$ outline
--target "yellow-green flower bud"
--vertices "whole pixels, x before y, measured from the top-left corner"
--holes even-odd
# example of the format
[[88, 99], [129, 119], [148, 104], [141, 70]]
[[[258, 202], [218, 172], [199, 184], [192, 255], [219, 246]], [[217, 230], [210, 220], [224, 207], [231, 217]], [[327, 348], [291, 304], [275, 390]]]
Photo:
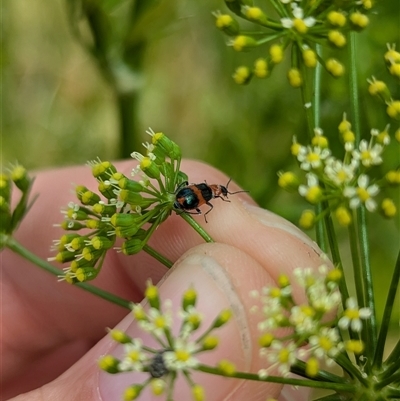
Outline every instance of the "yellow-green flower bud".
[[378, 96], [382, 98], [384, 100], [389, 100], [391, 96], [390, 92], [385, 82], [378, 80], [372, 79], [372, 81], [368, 80], [369, 84], [368, 90], [371, 95], [374, 96]]
[[138, 225], [142, 223], [137, 223], [139, 224], [128, 226], [129, 227], [120, 226], [115, 228], [115, 233], [117, 237], [122, 238], [129, 238], [136, 235], [138, 232], [140, 228], [140, 225]]
[[201, 385], [197, 384], [194, 384], [191, 388], [192, 396], [194, 401], [204, 401], [205, 399], [205, 394], [204, 389]]
[[84, 236], [76, 235], [75, 238], [72, 239], [70, 243], [70, 248], [71, 248], [76, 251], [81, 250], [85, 247], [85, 241], [89, 240], [88, 239], [88, 237]]
[[153, 394], [157, 396], [163, 394], [165, 390], [166, 386], [166, 382], [164, 380], [160, 379], [152, 379], [150, 382], [150, 386]]
[[278, 184], [281, 188], [289, 190], [290, 189], [294, 190], [298, 191], [297, 190], [299, 186], [299, 180], [297, 176], [292, 172], [288, 171], [289, 172], [279, 172], [278, 175], [279, 175]]
[[98, 185], [98, 189], [99, 191], [105, 198], [110, 199], [114, 199], [116, 196], [114, 190], [114, 188], [110, 181], [100, 181]]
[[344, 74], [345, 70], [344, 66], [337, 60], [333, 58], [331, 58], [327, 60], [325, 65], [328, 72], [334, 77], [340, 77]]
[[331, 25], [339, 27], [343, 27], [344, 26], [346, 22], [346, 18], [344, 14], [340, 12], [336, 11], [332, 11], [328, 13], [327, 18], [328, 21]]
[[394, 217], [397, 213], [397, 208], [393, 200], [389, 198], [385, 198], [382, 202], [381, 204], [381, 208], [384, 216], [390, 218]]
[[296, 68], [292, 68], [288, 71], [287, 75], [289, 82], [292, 87], [297, 88], [301, 87], [303, 83], [303, 80], [300, 71]]
[[139, 193], [124, 189], [119, 192], [119, 198], [120, 200], [133, 206], [141, 206], [143, 203], [144, 199]]
[[254, 64], [254, 75], [259, 78], [263, 78], [267, 77], [269, 73], [268, 69], [268, 65], [267, 60], [263, 58], [260, 58], [256, 60]]
[[130, 343], [132, 340], [132, 338], [122, 331], [117, 329], [111, 329], [110, 328], [109, 333], [114, 341], [115, 341], [122, 344]]
[[349, 226], [352, 221], [352, 216], [350, 212], [346, 207], [342, 206], [339, 206], [335, 211], [336, 218], [337, 218], [340, 225], [345, 226]]
[[395, 132], [395, 137], [396, 141], [400, 143], [400, 128], [398, 128]]
[[346, 38], [340, 31], [336, 30], [331, 30], [333, 31], [329, 31], [328, 36], [328, 40], [336, 46], [340, 48], [341, 47], [345, 46], [346, 42]]
[[131, 401], [135, 400], [139, 397], [143, 387], [142, 385], [132, 385], [125, 390], [123, 396], [123, 401]]
[[316, 219], [315, 212], [311, 210], [308, 209], [303, 211], [299, 220], [299, 225], [304, 229], [311, 229], [315, 224]]
[[388, 49], [388, 51], [384, 54], [384, 58], [387, 63], [400, 63], [400, 52], [396, 51], [395, 49], [395, 45], [390, 46], [389, 44]]
[[222, 14], [218, 13], [220, 14], [215, 14], [216, 19], [215, 23], [217, 28], [221, 30], [226, 34], [230, 36], [234, 36], [238, 34], [239, 32], [239, 25], [237, 21], [231, 16], [228, 14]]
[[110, 162], [108, 161], [103, 161], [105, 162], [100, 162], [92, 164], [92, 175], [97, 179], [104, 180], [108, 180], [117, 170], [114, 165]]
[[246, 6], [243, 7], [243, 12], [246, 17], [250, 20], [256, 22], [258, 22], [262, 24], [266, 24], [268, 21], [267, 17], [263, 11], [258, 7], [250, 6], [252, 7]]
[[103, 370], [109, 373], [116, 373], [119, 371], [118, 366], [120, 362], [120, 361], [113, 356], [111, 355], [106, 355], [102, 357], [101, 357], [98, 362], [98, 366]]
[[211, 335], [207, 335], [202, 342], [202, 346], [203, 350], [210, 350], [214, 349], [218, 346], [219, 342], [219, 341], [218, 337]]
[[143, 157], [143, 158], [140, 163], [140, 168], [148, 177], [156, 179], [159, 179], [160, 175], [160, 171], [157, 165], [148, 157]]
[[160, 308], [160, 301], [158, 288], [151, 283], [151, 281], [148, 281], [146, 291], [145, 289], [145, 294], [144, 294], [147, 300], [148, 300], [151, 307], [158, 309]]
[[239, 52], [248, 50], [256, 46], [257, 46], [257, 41], [253, 38], [249, 36], [242, 35], [238, 35], [240, 36], [236, 36], [232, 41], [231, 44], [234, 50]]
[[193, 287], [190, 287], [189, 289], [184, 292], [182, 299], [182, 306], [183, 310], [188, 310], [186, 309], [190, 306], [194, 306], [196, 303], [197, 297], [197, 293]]
[[389, 69], [390, 74], [398, 78], [400, 78], [400, 63], [392, 63]]
[[97, 203], [101, 200], [100, 196], [93, 192], [89, 190], [81, 194], [81, 202], [85, 205], [92, 205], [92, 206]]
[[136, 181], [128, 179], [127, 177], [123, 177], [118, 181], [118, 185], [121, 189], [125, 189], [134, 192], [140, 192], [144, 189], [143, 188], [142, 184]]
[[270, 47], [269, 52], [271, 57], [271, 61], [275, 64], [282, 62], [284, 53], [283, 52], [283, 47], [280, 45], [275, 44]]
[[305, 370], [307, 375], [310, 377], [314, 377], [318, 374], [320, 365], [318, 359], [314, 357], [310, 357], [307, 361]]
[[99, 250], [101, 249], [106, 250], [111, 248], [114, 244], [114, 240], [109, 237], [99, 236], [95, 236], [90, 241], [94, 248], [95, 249]]
[[261, 347], [267, 348], [271, 346], [272, 342], [275, 338], [275, 337], [273, 334], [269, 333], [265, 333], [259, 338], [258, 342]]
[[356, 30], [361, 30], [365, 28], [369, 23], [369, 19], [366, 15], [357, 11], [353, 13], [352, 13], [349, 18], [353, 26]]
[[223, 311], [222, 311], [217, 317], [214, 322], [213, 327], [216, 328], [220, 327], [228, 322], [232, 316], [232, 314], [231, 310], [227, 309]]
[[75, 187], [75, 193], [77, 197], [81, 202], [82, 199], [82, 195], [89, 190], [88, 189], [88, 188], [82, 185], [79, 185]]
[[12, 180], [15, 184], [21, 191], [25, 191], [29, 188], [31, 181], [28, 175], [27, 171], [23, 166], [19, 165], [16, 165], [12, 170], [10, 175]]
[[386, 111], [389, 116], [394, 119], [399, 120], [400, 118], [400, 101], [398, 100], [393, 100], [387, 104], [387, 108]]
[[235, 365], [231, 362], [227, 360], [222, 360], [218, 363], [218, 367], [221, 372], [226, 376], [232, 376], [236, 371]]
[[11, 180], [9, 176], [5, 174], [0, 174], [0, 195], [4, 200], [7, 204], [8, 203], [10, 202], [11, 194]]
[[115, 205], [111, 205], [102, 203], [96, 203], [92, 208], [94, 212], [103, 216], [112, 215], [115, 213], [116, 207]]
[[94, 262], [98, 260], [101, 255], [102, 255], [103, 251], [97, 250], [92, 246], [87, 246], [82, 249], [82, 257], [86, 260], [90, 262]]
[[70, 252], [70, 251], [65, 250], [60, 252], [54, 257], [50, 258], [47, 259], [50, 261], [56, 261], [60, 263], [70, 262], [71, 261], [75, 259], [76, 255], [74, 252]]
[[140, 215], [134, 214], [119, 213], [115, 213], [111, 218], [110, 220], [111, 224], [115, 227], [128, 227], [133, 225], [137, 225], [138, 221], [140, 221], [141, 217]]
[[345, 344], [345, 346], [346, 350], [354, 353], [355, 354], [360, 354], [364, 351], [365, 347], [363, 342], [360, 340], [347, 340]]
[[78, 281], [80, 282], [84, 282], [92, 280], [97, 277], [98, 271], [98, 270], [92, 267], [81, 267], [83, 268], [78, 268], [75, 273], [75, 275]]
[[142, 240], [138, 238], [133, 238], [124, 242], [121, 247], [122, 252], [126, 255], [131, 255], [139, 253], [143, 248], [144, 244]]
[[318, 60], [317, 55], [315, 51], [311, 49], [305, 49], [302, 53], [302, 57], [305, 65], [310, 68], [312, 68], [316, 67]]
[[69, 220], [64, 220], [60, 225], [61, 228], [65, 230], [77, 231], [85, 227], [86, 226], [78, 222]]
[[250, 82], [252, 75], [252, 74], [249, 68], [245, 66], [241, 66], [237, 68], [232, 76], [235, 82], [236, 83], [240, 85], [246, 84]]

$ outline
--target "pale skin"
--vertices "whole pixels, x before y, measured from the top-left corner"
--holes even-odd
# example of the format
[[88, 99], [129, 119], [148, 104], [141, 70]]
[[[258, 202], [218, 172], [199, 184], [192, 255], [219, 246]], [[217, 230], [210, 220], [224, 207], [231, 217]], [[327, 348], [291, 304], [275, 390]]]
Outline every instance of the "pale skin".
[[[233, 320], [213, 334], [220, 337], [220, 346], [204, 357], [203, 362], [214, 366], [222, 359], [228, 359], [234, 363], [237, 370], [255, 372], [268, 366], [266, 360], [259, 358], [257, 341], [260, 334], [256, 326], [260, 316], [249, 311], [256, 301], [248, 295], [250, 291], [275, 282], [281, 272], [289, 275], [297, 267], [317, 267], [323, 263], [317, 246], [290, 223], [275, 215], [259, 208], [246, 192], [230, 196], [230, 203], [212, 199], [214, 209], [207, 215], [208, 225], [202, 215], [194, 216], [217, 243], [207, 245], [194, 230], [178, 216], [171, 216], [155, 233], [150, 243], [155, 249], [176, 263], [170, 271], [145, 253], [129, 257], [111, 250], [102, 271], [93, 284], [126, 299], [141, 302], [146, 280], [150, 278], [159, 285], [161, 299], [171, 299], [175, 307], [179, 307], [182, 293], [192, 284], [198, 294], [198, 307], [205, 318], [202, 327], [207, 328], [221, 309], [231, 308], [234, 312]], [[119, 349], [106, 333], [105, 327], [117, 327], [133, 336], [149, 339], [136, 326], [127, 310], [107, 302], [66, 283], [58, 283], [55, 277], [37, 268], [6, 249], [2, 256], [2, 392], [4, 400], [14, 397], [14, 401], [78, 401], [112, 401], [122, 399], [121, 393], [130, 384], [143, 381], [143, 377], [134, 374], [112, 375], [99, 371], [96, 361], [104, 354], [118, 355]], [[90, 189], [96, 190], [96, 183], [86, 166], [38, 172], [32, 193], [41, 195], [16, 233], [16, 238], [31, 251], [43, 258], [48, 258], [51, 242], [62, 235], [61, 229], [52, 225], [63, 220], [59, 209], [75, 199], [71, 189], [71, 183], [86, 185]], [[198, 374], [193, 376], [195, 382], [204, 386], [207, 401], [265, 401], [268, 397], [287, 400], [307, 400], [309, 393], [275, 385]], [[228, 177], [203, 163], [187, 161], [181, 165], [193, 183], [227, 184]], [[186, 382], [182, 381], [175, 386], [176, 399], [191, 399]], [[119, 170], [128, 175], [134, 164], [132, 160], [116, 163]], [[161, 399], [145, 391], [139, 400]], [[240, 190], [232, 181], [229, 188], [232, 192]], [[301, 299], [303, 295], [295, 290], [296, 296]]]

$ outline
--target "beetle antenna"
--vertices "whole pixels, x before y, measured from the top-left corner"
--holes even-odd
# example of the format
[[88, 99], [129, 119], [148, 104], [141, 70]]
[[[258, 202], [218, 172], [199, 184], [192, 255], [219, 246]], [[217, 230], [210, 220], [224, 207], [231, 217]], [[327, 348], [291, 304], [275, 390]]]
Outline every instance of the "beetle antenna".
[[227, 183], [225, 187], [227, 191], [227, 193], [232, 195], [233, 194], [248, 192], [247, 193], [250, 191], [246, 190], [242, 190], [234, 192], [233, 193], [228, 191], [228, 187], [232, 179], [233, 178], [230, 178]]

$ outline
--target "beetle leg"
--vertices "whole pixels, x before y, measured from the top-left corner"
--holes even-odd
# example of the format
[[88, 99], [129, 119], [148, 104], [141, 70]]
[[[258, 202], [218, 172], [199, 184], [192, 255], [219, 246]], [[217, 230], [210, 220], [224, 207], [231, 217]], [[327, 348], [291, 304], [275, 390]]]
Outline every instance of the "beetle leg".
[[210, 209], [204, 214], [205, 222], [208, 223], [206, 216], [213, 208], [213, 206], [210, 202], [206, 202], [207, 205], [210, 206]]

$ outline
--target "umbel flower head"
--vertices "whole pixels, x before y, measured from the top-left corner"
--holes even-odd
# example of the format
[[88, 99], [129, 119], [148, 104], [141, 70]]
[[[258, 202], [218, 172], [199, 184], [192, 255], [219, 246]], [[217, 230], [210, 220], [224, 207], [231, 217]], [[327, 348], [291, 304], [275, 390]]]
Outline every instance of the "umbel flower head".
[[[280, 172], [278, 184], [282, 187], [289, 190], [297, 189], [299, 194], [313, 205], [326, 200], [329, 204], [329, 209], [333, 211], [339, 223], [343, 226], [347, 226], [352, 223], [352, 211], [363, 206], [370, 212], [380, 211], [387, 218], [393, 217], [398, 213], [395, 203], [390, 197], [386, 197], [379, 201], [378, 196], [384, 192], [386, 188], [400, 185], [400, 170], [390, 170], [383, 176], [375, 173], [374, 169], [382, 165], [384, 151], [391, 143], [390, 128], [388, 124], [383, 130], [371, 129], [369, 139], [362, 139], [359, 144], [355, 145], [355, 135], [351, 129], [351, 124], [344, 115], [338, 127], [340, 138], [342, 140], [344, 156], [339, 159], [333, 155], [326, 138], [320, 128], [316, 128], [310, 145], [304, 146], [298, 143], [296, 138], [293, 139], [292, 154], [297, 159], [300, 169], [305, 172], [305, 183], [301, 183], [300, 179], [292, 172]], [[318, 217], [307, 209], [300, 218], [301, 227], [308, 229], [329, 210], [323, 211]], [[398, 141], [394, 141], [393, 146], [398, 147]]]
[[[287, 376], [295, 366], [311, 378], [318, 375], [320, 366], [340, 361], [340, 355], [346, 352], [353, 353], [361, 353], [365, 346], [361, 340], [343, 341], [338, 328], [358, 333], [362, 330], [362, 320], [368, 319], [372, 312], [367, 308], [359, 308], [353, 298], [349, 298], [346, 302], [346, 309], [333, 318], [342, 301], [339, 285], [342, 278], [342, 271], [338, 269], [329, 270], [326, 265], [322, 265], [316, 270], [309, 268], [298, 268], [293, 271], [296, 284], [304, 291], [306, 301], [298, 304], [292, 296], [293, 284], [289, 277], [283, 275], [279, 278], [277, 287], [266, 287], [262, 289], [261, 293], [253, 292], [252, 295], [259, 300], [264, 318], [258, 325], [261, 335], [259, 339], [260, 355], [268, 361], [270, 367], [259, 370], [259, 378], [264, 379], [277, 370], [280, 375]], [[283, 328], [290, 329], [285, 331], [284, 335], [277, 335], [276, 331]]]
[[[124, 401], [136, 400], [145, 387], [150, 387], [154, 395], [167, 394], [167, 399], [173, 399], [175, 380], [180, 376], [184, 377], [191, 390], [193, 401], [204, 401], [204, 388], [195, 383], [191, 377], [192, 373], [200, 364], [198, 357], [201, 353], [215, 349], [218, 345], [219, 339], [211, 332], [229, 322], [232, 313], [228, 310], [222, 311], [214, 320], [211, 325], [194, 338], [195, 333], [200, 329], [203, 318], [202, 314], [196, 309], [197, 294], [194, 288], [190, 287], [183, 295], [180, 310], [177, 317], [180, 323], [179, 333], [173, 334], [174, 318], [170, 301], [162, 302], [159, 297], [158, 290], [149, 280], [145, 294], [150, 309], [146, 310], [139, 304], [133, 304], [132, 309], [133, 316], [141, 330], [150, 334], [155, 339], [159, 346], [157, 349], [144, 344], [140, 338], [132, 338], [125, 333], [118, 330], [111, 330], [110, 333], [114, 340], [123, 345], [124, 351], [122, 358], [118, 359], [111, 355], [107, 355], [101, 358], [99, 362], [100, 368], [112, 374], [122, 373], [131, 371], [148, 373], [148, 378], [141, 383], [133, 384], [126, 389], [123, 397]], [[224, 373], [231, 364], [227, 362], [221, 362], [225, 369], [220, 368]]]
[[119, 250], [127, 255], [135, 254], [146, 248], [149, 239], [157, 227], [172, 213], [175, 197], [174, 192], [180, 183], [187, 180], [187, 176], [180, 171], [181, 151], [178, 145], [161, 132], [155, 133], [150, 128], [147, 132], [151, 137], [151, 142], [144, 144], [146, 151], [145, 155], [133, 151], [132, 156], [139, 163], [132, 171], [134, 180], [117, 171], [116, 167], [108, 161], [95, 160], [88, 163], [98, 184], [98, 193], [80, 185], [76, 186], [75, 193], [78, 201], [69, 203], [67, 209], [63, 211], [65, 219], [60, 225], [67, 233], [54, 243], [53, 249], [57, 252], [56, 256], [48, 259], [69, 264], [60, 278], [70, 283], [81, 282], [94, 279], [98, 275], [107, 251], [113, 247], [117, 238], [121, 238], [123, 242]]
[[289, 83], [294, 87], [303, 86], [302, 65], [308, 68], [314, 68], [319, 61], [332, 76], [339, 77], [344, 74], [344, 67], [335, 57], [324, 60], [315, 51], [317, 43], [333, 50], [339, 50], [345, 47], [347, 43], [347, 32], [352, 31], [361, 31], [368, 25], [369, 19], [367, 15], [372, 8], [372, 0], [351, 0], [339, 2], [319, 2], [304, 0], [272, 0], [268, 1], [275, 12], [271, 14], [247, 1], [241, 0], [224, 1], [227, 6], [238, 18], [252, 23], [256, 28], [252, 31], [242, 31], [237, 19], [230, 15], [219, 12], [214, 13], [217, 28], [231, 37], [229, 43], [235, 51], [247, 51], [267, 44], [269, 48], [264, 57], [256, 60], [253, 68], [242, 66], [237, 69], [233, 76], [234, 80], [239, 84], [248, 83], [252, 77], [264, 78], [268, 76], [276, 64], [282, 62], [286, 48], [291, 50], [291, 68], [288, 72]]

